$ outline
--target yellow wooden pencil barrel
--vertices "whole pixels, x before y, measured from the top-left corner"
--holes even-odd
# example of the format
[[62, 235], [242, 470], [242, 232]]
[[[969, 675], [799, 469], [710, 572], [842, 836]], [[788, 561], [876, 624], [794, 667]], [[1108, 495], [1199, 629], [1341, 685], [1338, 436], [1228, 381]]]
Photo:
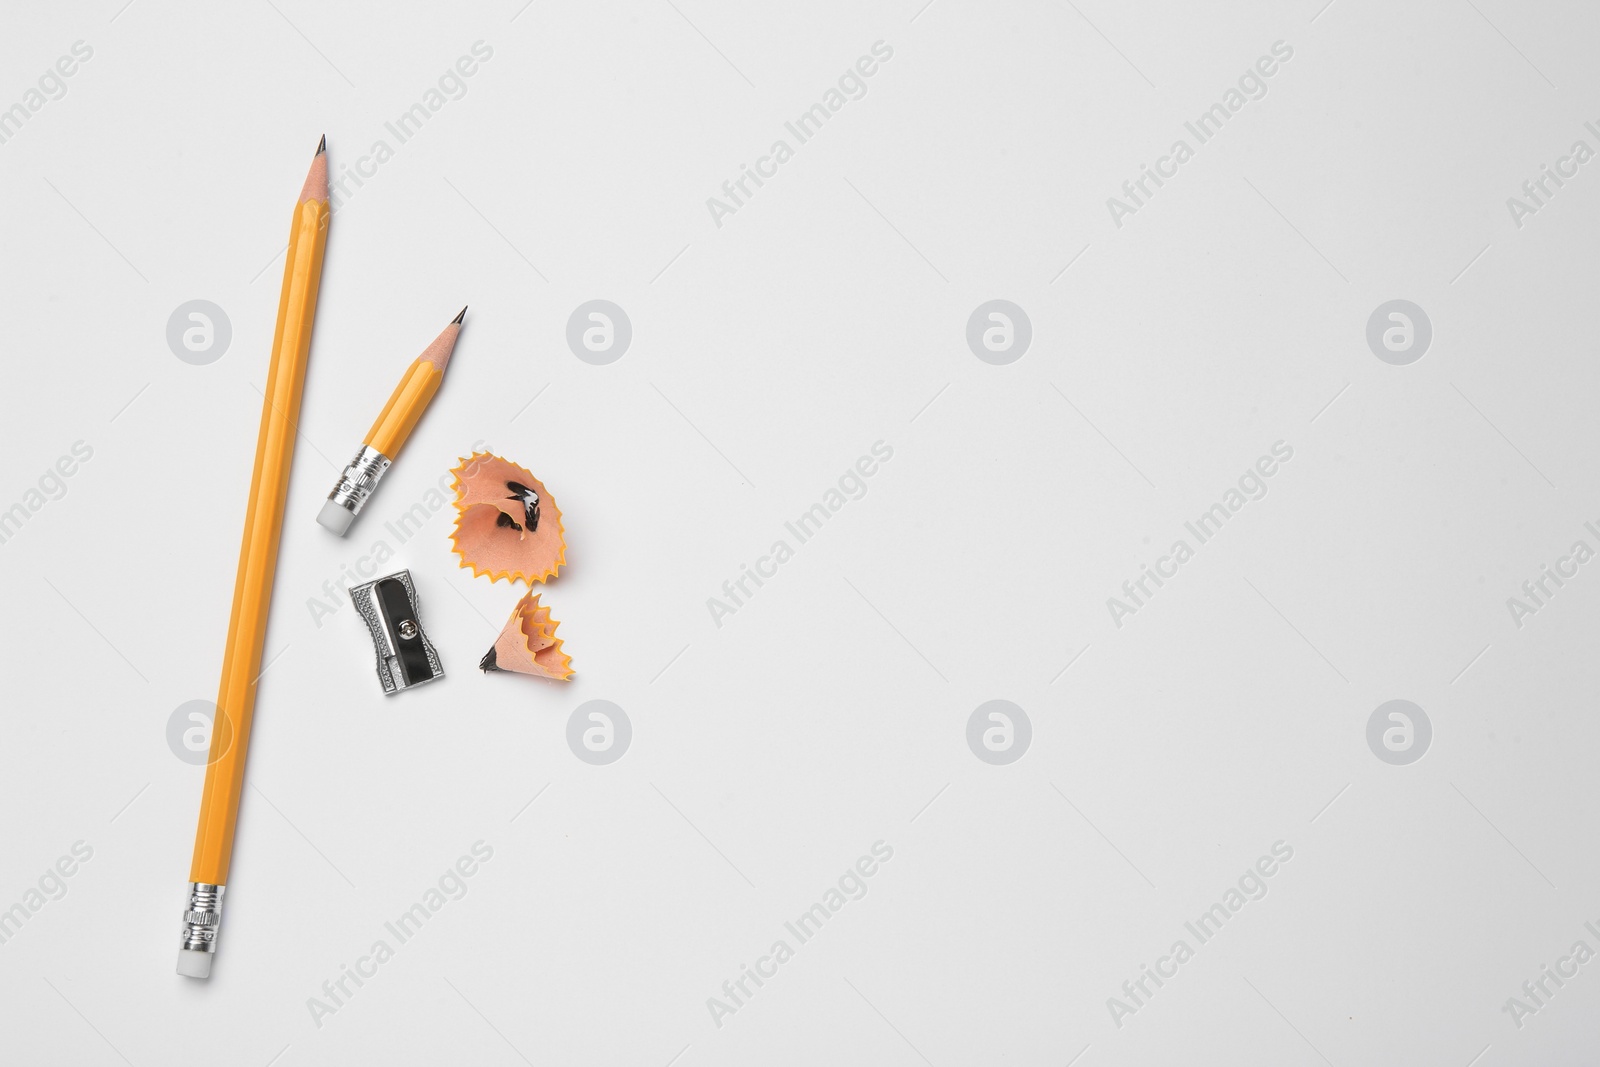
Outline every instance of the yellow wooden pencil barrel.
[[396, 459], [402, 447], [424, 412], [443, 380], [443, 372], [435, 363], [419, 356], [409, 367], [365, 438], [364, 443], [392, 461]]
[[202, 961], [184, 959], [212, 951], [220, 915], [221, 888], [227, 884], [289, 479], [330, 215], [326, 186], [326, 160], [319, 149], [292, 222], [230, 618], [190, 876], [191, 898], [185, 921], [184, 952], [180, 952], [180, 973], [202, 978], [209, 974], [209, 955]]

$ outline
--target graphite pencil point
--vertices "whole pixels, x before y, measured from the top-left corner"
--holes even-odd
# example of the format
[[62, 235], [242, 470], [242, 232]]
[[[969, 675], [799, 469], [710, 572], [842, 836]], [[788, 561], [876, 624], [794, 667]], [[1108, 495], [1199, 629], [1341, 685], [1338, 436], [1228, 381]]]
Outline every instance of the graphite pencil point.
[[326, 137], [324, 133], [322, 136], [315, 154], [319, 155], [326, 151]]

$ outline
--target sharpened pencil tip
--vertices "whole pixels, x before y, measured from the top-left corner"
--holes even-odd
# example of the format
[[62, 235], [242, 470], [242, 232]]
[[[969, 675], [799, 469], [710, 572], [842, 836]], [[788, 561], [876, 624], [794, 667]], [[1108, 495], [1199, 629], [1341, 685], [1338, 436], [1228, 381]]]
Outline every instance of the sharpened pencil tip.
[[326, 137], [324, 133], [322, 136], [315, 154], [320, 155], [324, 153], [326, 149]]
[[461, 311], [429, 345], [417, 359], [429, 362], [442, 374], [447, 368], [458, 339], [466, 308]]

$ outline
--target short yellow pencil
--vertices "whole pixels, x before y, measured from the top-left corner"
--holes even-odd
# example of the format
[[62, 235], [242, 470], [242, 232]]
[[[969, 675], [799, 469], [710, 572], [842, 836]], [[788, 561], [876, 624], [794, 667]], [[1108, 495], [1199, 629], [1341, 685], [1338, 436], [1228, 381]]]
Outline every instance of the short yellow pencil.
[[466, 312], [466, 307], [410, 365], [369, 431], [360, 450], [347, 466], [317, 517], [318, 524], [342, 537], [393, 462], [442, 383]]
[[190, 876], [191, 883], [178, 964], [179, 975], [209, 978], [229, 871], [298, 420], [330, 216], [325, 138], [318, 148], [298, 200], [292, 221], [234, 594]]

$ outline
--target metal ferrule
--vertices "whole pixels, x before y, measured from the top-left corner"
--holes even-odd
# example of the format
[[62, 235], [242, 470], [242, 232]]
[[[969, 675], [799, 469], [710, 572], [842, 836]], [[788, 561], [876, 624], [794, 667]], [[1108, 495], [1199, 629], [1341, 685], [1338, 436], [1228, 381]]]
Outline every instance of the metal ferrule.
[[184, 914], [183, 949], [214, 952], [220, 925], [222, 902], [225, 886], [202, 883], [191, 883], [188, 904]]
[[349, 511], [353, 516], [358, 514], [392, 464], [392, 460], [365, 443], [342, 473], [338, 483], [329, 495], [328, 499]]

